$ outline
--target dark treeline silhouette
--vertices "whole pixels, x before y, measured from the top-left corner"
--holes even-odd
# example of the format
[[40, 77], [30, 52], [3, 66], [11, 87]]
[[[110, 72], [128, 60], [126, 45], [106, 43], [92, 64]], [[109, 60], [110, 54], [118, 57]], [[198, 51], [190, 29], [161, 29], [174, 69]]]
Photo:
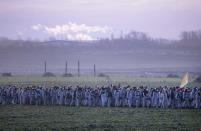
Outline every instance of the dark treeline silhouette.
[[191, 31], [189, 32], [185, 31], [181, 33], [181, 37], [180, 35], [182, 41], [186, 41], [187, 43], [187, 41], [196, 42], [194, 41], [199, 42], [200, 42], [201, 38], [201, 30], [197, 31]]
[[[104, 41], [104, 42], [109, 41], [119, 41], [123, 40], [127, 41], [130, 40], [134, 42], [136, 41], [137, 42], [155, 43], [166, 43], [183, 42], [199, 42], [200, 44], [201, 36], [201, 30], [198, 30], [194, 31], [185, 31], [181, 32], [179, 36], [179, 40], [171, 40], [160, 38], [153, 39], [148, 35], [147, 34], [142, 32], [132, 31], [127, 34], [123, 35], [123, 34], [119, 37], [114, 38], [114, 36], [112, 33], [111, 38], [100, 38], [99, 40], [95, 40], [95, 42], [99, 42]], [[73, 43], [77, 43], [76, 41], [64, 40], [58, 40], [54, 37], [49, 37], [49, 39], [45, 41], [41, 42], [38, 41], [40, 40], [30, 40], [32, 39], [24, 40], [13, 40], [6, 37], [0, 37], [0, 44], [3, 45], [9, 45], [14, 43], [22, 45], [26, 44], [25, 43], [30, 45], [38, 43], [39, 44], [51, 43], [57, 41], [59, 41], [61, 45], [62, 43], [67, 41]], [[78, 42], [85, 43], [91, 43], [88, 41], [80, 41]]]
[[141, 32], [132, 31], [127, 34], [121, 36], [116, 38], [112, 35], [111, 38], [103, 38], [98, 40], [90, 41], [80, 41], [62, 40], [57, 40], [56, 38], [50, 37], [49, 40], [43, 41], [42, 42], [38, 40], [13, 40], [6, 37], [0, 37], [0, 46], [10, 46], [8, 45], [17, 46], [29, 46], [46, 45], [46, 44], [50, 45], [55, 46], [55, 43], [61, 45], [77, 43], [97, 43], [108, 44], [108, 42], [113, 43], [120, 44], [118, 43], [127, 44], [131, 44], [129, 43], [136, 44], [169, 44], [180, 43], [184, 44], [186, 43], [193, 44], [197, 44], [201, 45], [200, 43], [201, 39], [201, 30], [197, 30], [199, 31], [184, 31], [180, 33], [179, 38], [178, 40], [171, 40], [160, 38], [155, 38], [157, 39], [152, 38], [145, 33]]

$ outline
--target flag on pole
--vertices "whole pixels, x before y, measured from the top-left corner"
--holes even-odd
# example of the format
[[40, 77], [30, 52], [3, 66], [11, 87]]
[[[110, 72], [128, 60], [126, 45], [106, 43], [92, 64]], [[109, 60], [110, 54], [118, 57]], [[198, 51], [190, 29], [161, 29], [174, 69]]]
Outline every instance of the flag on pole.
[[189, 82], [189, 76], [188, 71], [182, 78], [180, 86], [182, 88], [188, 84]]

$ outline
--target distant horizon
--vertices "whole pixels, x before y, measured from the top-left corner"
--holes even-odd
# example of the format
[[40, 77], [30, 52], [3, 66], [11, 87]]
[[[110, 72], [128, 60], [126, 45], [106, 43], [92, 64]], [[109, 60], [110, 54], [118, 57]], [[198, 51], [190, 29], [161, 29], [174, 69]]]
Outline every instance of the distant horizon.
[[[110, 40], [114, 39], [112, 40], [119, 39], [127, 39], [124, 37], [130, 33], [134, 32], [138, 33], [142, 33], [146, 35], [148, 39], [157, 40], [162, 40], [175, 41], [183, 39], [181, 38], [181, 34], [183, 32], [179, 32], [181, 33], [177, 36], [177, 38], [171, 39], [160, 37], [155, 38], [150, 36], [150, 35], [145, 32], [140, 32], [133, 30], [129, 31], [131, 32], [127, 32], [127, 34], [124, 34], [117, 36], [114, 37], [114, 35], [112, 33], [111, 36], [104, 37], [100, 37], [96, 39], [79, 39], [81, 40], [77, 39], [66, 39], [68, 38], [63, 39], [52, 36], [49, 37], [45, 39], [34, 39], [27, 37], [29, 38], [19, 38], [21, 37], [13, 38], [4, 36], [0, 36], [0, 40], [15, 40], [30, 41], [48, 42], [55, 41], [68, 41], [77, 42], [75, 41], [80, 42], [88, 42], [86, 41], [90, 42], [104, 40]], [[197, 32], [201, 32], [201, 29], [196, 29], [198, 30], [182, 31], [185, 32], [193, 32], [191, 31]]]
[[[185, 73], [187, 72], [191, 74], [193, 77], [197, 75], [200, 75], [201, 73], [201, 67], [193, 68], [189, 67], [183, 68], [174, 67], [176, 68], [158, 68], [155, 67], [151, 68], [142, 68], [124, 69], [109, 69], [97, 68], [96, 70], [96, 74], [97, 76], [102, 73], [106, 75], [115, 76], [128, 76], [143, 77], [141, 76], [148, 77], [165, 77], [170, 74], [181, 76]], [[36, 76], [44, 74], [44, 70], [43, 69], [39, 70], [38, 69], [34, 70], [23, 70], [26, 72], [14, 70], [1, 71], [0, 74], [5, 73], [10, 73], [13, 75], [19, 75], [26, 76], [36, 75]], [[80, 68], [80, 74], [84, 76], [93, 76], [93, 69], [91, 66], [91, 69], [87, 68]], [[50, 72], [56, 75], [63, 75], [65, 72], [65, 68], [61, 68], [57, 69], [53, 68], [55, 69], [48, 69], [47, 72]], [[67, 73], [74, 74], [72, 75], [77, 76], [77, 69], [75, 68], [69, 68]], [[200, 71], [198, 71], [199, 69]]]

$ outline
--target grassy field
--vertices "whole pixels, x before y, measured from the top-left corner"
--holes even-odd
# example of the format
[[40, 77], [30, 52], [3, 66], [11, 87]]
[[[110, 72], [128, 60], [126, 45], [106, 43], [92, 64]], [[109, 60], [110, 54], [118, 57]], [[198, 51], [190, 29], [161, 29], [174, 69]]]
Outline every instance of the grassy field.
[[[142, 130], [201, 130], [201, 110], [167, 109], [155, 109], [133, 108], [111, 108], [89, 107], [76, 107], [54, 106], [29, 106], [10, 105], [6, 106], [0, 106], [0, 130], [34, 130], [72, 130], [76, 131], [85, 130], [113, 130], [117, 131]], [[67, 78], [61, 77], [50, 77], [48, 78], [36, 76], [16, 76], [14, 77], [0, 77], [0, 86], [6, 85], [13, 84], [21, 86], [34, 85], [42, 85], [48, 87], [56, 85], [62, 85], [60, 86], [69, 85], [86, 85], [94, 87], [97, 85], [102, 86], [102, 85], [117, 84], [125, 85], [138, 86], [145, 85], [151, 87], [155, 87], [167, 85], [168, 86], [179, 86], [181, 80], [177, 78], [150, 78], [128, 77], [111, 77], [110, 79], [98, 77], [91, 77], [87, 76], [78, 78], [78, 77]], [[201, 84], [192, 82], [188, 87], [201, 86]]]
[[0, 106], [0, 129], [15, 130], [68, 130], [66, 129], [73, 130], [117, 130], [121, 131], [138, 130], [201, 130], [201, 110], [197, 110], [165, 109], [155, 109], [133, 108], [117, 108], [83, 107], [79, 107], [51, 106], [18, 106]]
[[[29, 85], [38, 85], [47, 86], [62, 85], [60, 86], [69, 85], [74, 85], [72, 86], [81, 85], [85, 85], [95, 87], [96, 85], [100, 85], [98, 86], [113, 84], [118, 85], [119, 83], [122, 85], [140, 86], [144, 85], [145, 86], [151, 87], [168, 86], [179, 86], [180, 84], [180, 78], [153, 78], [133, 77], [110, 77], [109, 79], [104, 77], [92, 77], [88, 76], [76, 77], [58, 77], [60, 76], [55, 77], [51, 77], [31, 76], [16, 76], [14, 77], [0, 77], [0, 85], [6, 85], [11, 84], [24, 86]], [[201, 87], [201, 83], [198, 83], [192, 82], [187, 86], [191, 87], [195, 87], [196, 86]]]

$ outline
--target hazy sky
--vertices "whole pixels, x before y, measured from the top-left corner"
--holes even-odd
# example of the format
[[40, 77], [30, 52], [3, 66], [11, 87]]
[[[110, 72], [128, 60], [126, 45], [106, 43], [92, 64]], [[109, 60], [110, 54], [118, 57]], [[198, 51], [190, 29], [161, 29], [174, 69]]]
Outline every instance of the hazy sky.
[[44, 40], [50, 36], [54, 36], [61, 39], [65, 38], [72, 39], [84, 39], [88, 40], [108, 36], [112, 33], [119, 35], [121, 30], [126, 33], [130, 30], [142, 31], [147, 33], [153, 37], [160, 37], [172, 39], [178, 38], [179, 32], [186, 30], [187, 31], [201, 29], [201, 0], [0, 0], [0, 36], [4, 36], [12, 38], [20, 37], [24, 39], [30, 38], [33, 39], [39, 38]]

